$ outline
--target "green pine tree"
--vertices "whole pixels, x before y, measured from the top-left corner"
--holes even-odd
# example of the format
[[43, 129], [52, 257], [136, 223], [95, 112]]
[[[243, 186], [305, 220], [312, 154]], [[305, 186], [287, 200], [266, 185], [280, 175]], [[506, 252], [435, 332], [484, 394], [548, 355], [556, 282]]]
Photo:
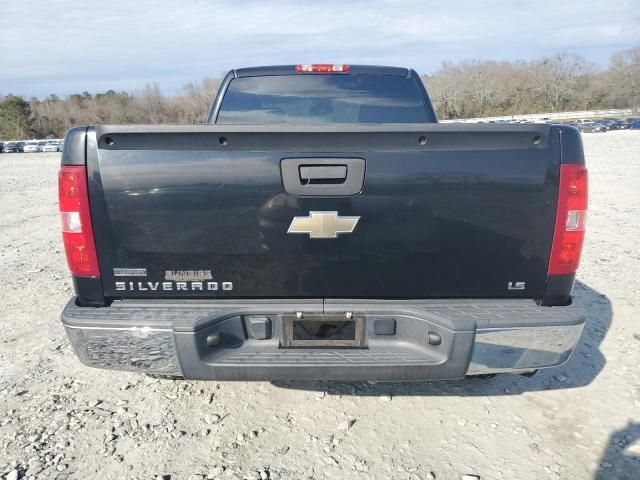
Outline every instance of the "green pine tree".
[[0, 101], [0, 137], [7, 139], [19, 139], [28, 138], [33, 132], [33, 127], [31, 117], [31, 110], [28, 102], [21, 97], [10, 95]]

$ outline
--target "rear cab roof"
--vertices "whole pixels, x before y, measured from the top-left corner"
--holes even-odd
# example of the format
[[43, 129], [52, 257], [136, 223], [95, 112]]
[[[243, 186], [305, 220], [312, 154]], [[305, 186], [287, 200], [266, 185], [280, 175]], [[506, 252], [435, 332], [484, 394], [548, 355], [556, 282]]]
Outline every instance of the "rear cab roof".
[[242, 68], [230, 70], [224, 78], [216, 94], [206, 119], [206, 123], [212, 124], [216, 122], [217, 116], [225, 93], [231, 81], [236, 78], [268, 76], [309, 75], [372, 75], [405, 77], [415, 79], [425, 103], [425, 107], [430, 123], [438, 123], [437, 116], [427, 91], [419, 75], [415, 70], [404, 67], [400, 67], [365, 65], [356, 65], [348, 64], [349, 68], [347, 72], [296, 72], [296, 65], [292, 64], [290, 65], [260, 66], [254, 67]]
[[[317, 75], [323, 73], [309, 72], [295, 72], [296, 65], [278, 65], [276, 66], [264, 66], [235, 69], [231, 71], [235, 78], [262, 76], [269, 76], [303, 74]], [[351, 74], [381, 75], [392, 76], [411, 76], [412, 70], [407, 68], [384, 66], [358, 65], [353, 65], [349, 64], [349, 70], [345, 72], [331, 72], [330, 75]]]

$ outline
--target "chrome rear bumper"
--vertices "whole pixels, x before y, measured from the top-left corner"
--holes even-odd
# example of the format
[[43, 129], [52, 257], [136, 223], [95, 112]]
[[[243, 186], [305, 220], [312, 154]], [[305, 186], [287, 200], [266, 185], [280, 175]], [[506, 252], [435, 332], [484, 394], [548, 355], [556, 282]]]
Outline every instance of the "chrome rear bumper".
[[[367, 380], [390, 381], [454, 379], [470, 375], [509, 372], [522, 372], [559, 365], [567, 361], [579, 341], [584, 324], [584, 311], [577, 307], [541, 307], [528, 300], [353, 301], [333, 300], [300, 302], [292, 301], [124, 301], [102, 308], [78, 307], [72, 299], [62, 313], [62, 320], [74, 350], [84, 364], [100, 368], [129, 370], [202, 379], [235, 380]], [[334, 313], [347, 312], [366, 318], [366, 348], [282, 348], [282, 312]], [[269, 335], [258, 338], [252, 332], [252, 317], [269, 318]], [[390, 322], [395, 326], [392, 333], [381, 334], [374, 328], [377, 321]], [[440, 342], [430, 341], [435, 336]]]
[[576, 346], [581, 336], [584, 323], [571, 325], [559, 326], [546, 326], [486, 329], [477, 330], [470, 364], [467, 371], [467, 375], [487, 374], [509, 372], [523, 372], [560, 365], [568, 360]]

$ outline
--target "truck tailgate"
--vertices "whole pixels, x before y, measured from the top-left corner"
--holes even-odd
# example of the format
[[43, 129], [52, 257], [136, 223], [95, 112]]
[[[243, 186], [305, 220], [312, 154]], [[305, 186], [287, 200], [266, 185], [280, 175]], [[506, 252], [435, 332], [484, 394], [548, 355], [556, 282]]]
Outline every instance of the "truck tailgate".
[[[202, 126], [97, 126], [87, 134], [87, 161], [92, 220], [105, 296], [125, 298], [179, 298], [224, 297], [267, 298], [376, 298], [501, 297], [540, 298], [544, 293], [557, 201], [560, 143], [556, 127], [545, 125], [490, 125], [434, 124], [426, 125], [347, 125], [327, 127]], [[313, 220], [312, 212], [327, 212], [330, 218], [358, 218], [353, 230], [330, 238], [314, 238], [308, 233], [288, 233], [295, 216]], [[356, 170], [363, 166], [363, 182], [359, 191], [335, 190], [343, 172]], [[299, 175], [299, 183], [319, 187], [293, 193], [283, 182], [288, 158], [295, 165], [285, 175]], [[304, 165], [332, 167], [307, 172]], [[324, 227], [338, 231], [335, 221]]]

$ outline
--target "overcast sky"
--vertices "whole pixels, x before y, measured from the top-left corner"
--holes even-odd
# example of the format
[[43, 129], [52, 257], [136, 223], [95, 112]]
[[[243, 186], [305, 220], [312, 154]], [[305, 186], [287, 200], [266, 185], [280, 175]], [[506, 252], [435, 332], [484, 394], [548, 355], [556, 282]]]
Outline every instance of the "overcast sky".
[[537, 58], [564, 50], [581, 54], [589, 61], [604, 68], [611, 53], [640, 45], [640, 2], [636, 0], [539, 0], [532, 2], [505, 0], [482, 1], [358, 0], [262, 0], [182, 0], [162, 1], [140, 0], [114, 0], [95, 2], [63, 0], [3, 0], [0, 10], [0, 92], [42, 97], [52, 93], [63, 95], [86, 90], [93, 93], [106, 90], [141, 90], [147, 82], [157, 82], [164, 93], [175, 93], [188, 82], [221, 75], [230, 68], [273, 64], [326, 63], [378, 64], [413, 67], [421, 73], [434, 73], [444, 59], [455, 60], [474, 58], [508, 60]]

